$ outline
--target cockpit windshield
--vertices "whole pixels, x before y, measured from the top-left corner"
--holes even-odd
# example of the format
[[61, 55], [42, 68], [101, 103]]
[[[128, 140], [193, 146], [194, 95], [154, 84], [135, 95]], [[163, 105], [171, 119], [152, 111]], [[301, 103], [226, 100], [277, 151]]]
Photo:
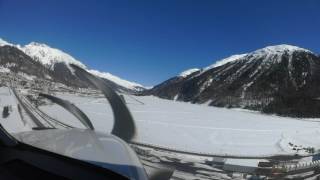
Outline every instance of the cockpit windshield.
[[186, 179], [319, 179], [320, 157], [320, 18], [320, 1], [308, 0], [259, 1], [247, 0], [234, 1], [208, 0], [196, 1], [190, 0], [134, 1], [122, 0], [90, 1], [32, 0], [26, 1], [0, 0], [0, 113], [0, 179], [120, 179], [149, 180]]

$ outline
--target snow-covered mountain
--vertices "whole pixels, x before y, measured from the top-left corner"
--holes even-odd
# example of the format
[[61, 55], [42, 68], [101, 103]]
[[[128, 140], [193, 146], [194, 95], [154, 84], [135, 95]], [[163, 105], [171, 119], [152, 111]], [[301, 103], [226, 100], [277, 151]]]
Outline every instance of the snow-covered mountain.
[[31, 43], [19, 48], [22, 50], [22, 51], [34, 59], [38, 61], [44, 65], [50, 67], [50, 69], [53, 69], [55, 64], [59, 63], [74, 64], [80, 66], [78, 67], [86, 68], [86, 66], [79, 61], [74, 58], [70, 55], [58, 49], [50, 47], [48, 45], [35, 42], [31, 42]]
[[121, 86], [125, 87], [129, 89], [140, 91], [147, 89], [145, 87], [140, 84], [133, 82], [122, 79], [116, 76], [106, 72], [102, 72], [95, 70], [88, 70], [91, 74], [95, 75], [101, 78], [109, 80], [116, 83]]
[[10, 46], [14, 46], [10, 43], [9, 43], [6, 41], [0, 38], [0, 47], [3, 46], [7, 45]]
[[238, 55], [233, 55], [224, 59], [216, 61], [215, 63], [211, 65], [204, 68], [203, 67], [202, 73], [216, 67], [221, 66], [227, 63], [235, 61], [247, 55], [248, 54], [240, 54]]
[[183, 77], [184, 78], [190, 75], [200, 71], [200, 69], [198, 68], [191, 68], [193, 69], [189, 69], [182, 72], [177, 76], [179, 77]]
[[73, 72], [72, 68], [70, 68], [70, 64], [75, 64], [85, 69], [95, 75], [99, 77], [104, 79], [111, 86], [117, 88], [122, 91], [134, 91], [132, 92], [139, 91], [145, 89], [142, 85], [122, 79], [116, 76], [106, 72], [100, 72], [96, 70], [90, 70], [80, 61], [76, 59], [70, 55], [60, 50], [41, 43], [33, 42], [24, 46], [16, 45], [10, 43], [0, 38], [0, 46], [4, 46], [6, 45], [18, 48], [19, 49], [34, 60], [40, 63], [50, 70], [57, 80], [63, 83], [70, 85], [77, 86], [81, 86], [81, 87], [90, 85], [82, 79], [77, 78]]
[[2, 41], [2, 45], [0, 45], [0, 72], [3, 73], [12, 73], [19, 74], [25, 77], [26, 78], [40, 77], [43, 79], [52, 79], [50, 70], [46, 68], [40, 63], [35, 61], [30, 57], [24, 53], [20, 50], [9, 44]]
[[296, 46], [286, 45], [267, 46], [266, 47], [246, 54], [232, 56], [221, 60], [214, 64], [197, 71], [190, 71], [193, 73], [183, 73], [185, 76], [180, 75], [172, 78], [156, 86], [152, 89], [146, 92], [146, 94], [152, 94], [164, 98], [197, 103], [204, 103], [215, 106], [228, 107], [237, 107], [258, 110], [265, 112], [299, 116], [313, 116], [316, 114], [320, 115], [320, 104], [316, 99], [320, 97], [320, 56], [308, 50]]

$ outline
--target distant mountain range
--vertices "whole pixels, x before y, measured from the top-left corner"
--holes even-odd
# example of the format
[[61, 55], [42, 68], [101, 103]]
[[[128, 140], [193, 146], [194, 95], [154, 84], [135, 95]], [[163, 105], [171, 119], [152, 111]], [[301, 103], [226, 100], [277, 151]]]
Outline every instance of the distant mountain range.
[[[141, 91], [145, 89], [142, 85], [122, 79], [116, 76], [106, 72], [100, 72], [96, 70], [88, 69], [85, 65], [68, 54], [59, 49], [53, 48], [45, 44], [33, 42], [24, 46], [15, 45], [4, 40], [0, 38], [0, 65], [3, 70], [25, 73], [31, 75], [42, 78], [48, 78], [65, 84], [70, 86], [81, 87], [86, 87], [90, 85], [86, 81], [75, 76], [72, 69], [70, 68], [70, 64], [75, 64], [85, 69], [91, 73], [103, 79], [112, 87], [125, 92], [137, 92]], [[42, 74], [39, 72], [40, 70]]]
[[246, 54], [234, 55], [219, 61], [205, 68], [193, 68], [185, 71], [176, 76], [169, 79], [150, 89], [147, 89], [141, 85], [133, 82], [127, 81], [108, 73], [88, 69], [85, 65], [68, 54], [58, 49], [53, 48], [47, 45], [33, 42], [25, 46], [15, 45], [0, 39], [0, 72], [11, 72], [34, 77], [41, 78], [75, 87], [88, 87], [91, 85], [87, 81], [76, 76], [70, 66], [70, 64], [75, 64], [85, 69], [91, 73], [105, 80], [108, 85], [121, 92], [133, 93], [143, 95], [154, 95], [163, 98], [174, 100], [221, 107], [236, 108], [241, 108], [282, 115], [286, 116], [303, 117], [320, 117], [320, 56], [308, 50], [296, 46], [284, 45], [269, 46]]
[[247, 54], [235, 55], [222, 60], [212, 65], [202, 69], [194, 68], [183, 72], [177, 76], [170, 79], [144, 92], [143, 95], [154, 95], [162, 98], [202, 104], [207, 104], [212, 106], [236, 108], [242, 108], [261, 111], [268, 113], [275, 113], [280, 115], [300, 117], [320, 117], [320, 56], [308, 50], [294, 46], [288, 45], [279, 45], [275, 46], [269, 46]]

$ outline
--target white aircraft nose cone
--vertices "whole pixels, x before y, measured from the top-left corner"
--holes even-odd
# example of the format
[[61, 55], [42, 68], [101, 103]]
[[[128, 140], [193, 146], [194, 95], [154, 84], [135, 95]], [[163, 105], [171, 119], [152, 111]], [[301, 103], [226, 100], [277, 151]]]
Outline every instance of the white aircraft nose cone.
[[52, 130], [46, 130], [26, 132], [16, 134], [13, 136], [20, 141], [38, 148], [76, 159], [83, 160], [91, 163], [114, 171], [125, 176], [136, 179], [146, 179], [146, 175], [142, 165], [136, 155], [126, 143], [118, 137], [108, 134], [98, 133], [91, 130], [78, 130], [80, 129], [62, 130], [54, 129]]

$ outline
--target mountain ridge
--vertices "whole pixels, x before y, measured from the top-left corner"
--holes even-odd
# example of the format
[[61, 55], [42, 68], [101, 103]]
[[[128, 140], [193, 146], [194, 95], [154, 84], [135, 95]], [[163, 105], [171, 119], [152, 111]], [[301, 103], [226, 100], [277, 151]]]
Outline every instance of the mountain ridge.
[[307, 49], [302, 48], [297, 46], [285, 44], [281, 44], [279, 45], [267, 46], [263, 48], [258, 49], [254, 51], [248, 52], [250, 53], [238, 54], [232, 55], [222, 59], [218, 60], [212, 64], [208, 66], [201, 68], [196, 68], [198, 67], [191, 68], [182, 72], [177, 76], [180, 76], [184, 72], [190, 70], [198, 69], [198, 70], [203, 72], [219, 66], [221, 66], [225, 64], [230, 62], [235, 61], [248, 55], [259, 54], [268, 52], [269, 53], [282, 52], [286, 51], [289, 52], [298, 51], [302, 51], [309, 52], [315, 54], [315, 53]]
[[[22, 51], [29, 56], [34, 60], [39, 62], [49, 69], [53, 71], [54, 74], [62, 81], [67, 81], [71, 79], [75, 78], [74, 75], [73, 70], [70, 66], [70, 64], [74, 64], [79, 66], [83, 68], [97, 76], [104, 79], [108, 82], [113, 84], [111, 86], [115, 87], [119, 87], [123, 91], [141, 91], [145, 89], [143, 85], [125, 80], [119, 77], [107, 72], [101, 72], [97, 70], [92, 69], [88, 69], [82, 62], [76, 59], [67, 53], [59, 49], [53, 48], [46, 44], [36, 42], [32, 42], [24, 46], [12, 44], [0, 38], [0, 47], [6, 45], [15, 47]], [[71, 85], [80, 86], [86, 86], [89, 85], [85, 83], [81, 83], [81, 80], [77, 80]]]
[[[202, 104], [207, 104], [212, 106], [236, 108], [242, 108], [283, 115], [296, 116], [308, 116], [319, 115], [320, 103], [314, 100], [320, 96], [320, 57], [316, 54], [309, 50], [289, 45], [277, 45], [275, 46], [270, 46], [245, 54], [238, 56], [231, 56], [219, 61], [224, 63], [220, 63], [203, 68], [184, 77], [178, 75], [167, 80], [144, 93], [147, 95], [154, 95], [162, 98]], [[315, 107], [311, 107], [312, 104], [319, 104]]]
[[320, 101], [318, 100], [320, 96], [320, 56], [309, 50], [295, 46], [285, 44], [265, 47], [245, 54], [233, 55], [215, 62], [215, 63], [203, 68], [195, 68], [189, 69], [157, 85], [150, 89], [146, 89], [137, 83], [127, 81], [111, 74], [88, 69], [85, 65], [71, 56], [58, 49], [52, 48], [45, 44], [37, 43], [33, 42], [25, 46], [15, 45], [0, 39], [0, 72], [8, 73], [6, 72], [23, 73], [53, 81], [63, 83], [68, 86], [83, 87], [90, 87], [90, 83], [74, 74], [72, 69], [68, 66], [72, 63], [82, 67], [94, 75], [100, 77], [111, 87], [122, 92], [128, 92], [143, 95], [152, 95], [167, 99], [221, 107], [234, 108], [242, 108], [286, 116], [303, 117], [320, 117]]

